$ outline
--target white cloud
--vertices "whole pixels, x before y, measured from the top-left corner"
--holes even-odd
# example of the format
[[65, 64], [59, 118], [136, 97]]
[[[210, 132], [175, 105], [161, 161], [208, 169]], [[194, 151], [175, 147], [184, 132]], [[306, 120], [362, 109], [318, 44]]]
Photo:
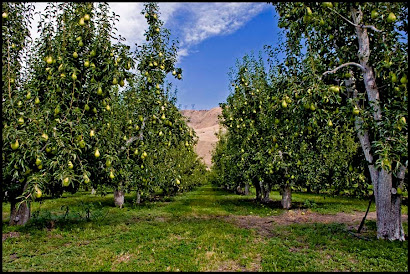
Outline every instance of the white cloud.
[[[226, 2], [159, 2], [160, 18], [164, 23], [166, 28], [170, 29], [173, 34], [178, 37], [180, 49], [177, 56], [179, 60], [193, 52], [192, 47], [213, 36], [226, 35], [233, 33], [262, 11], [267, 5], [266, 3]], [[143, 8], [143, 3], [129, 3], [110, 3], [111, 7], [116, 14], [120, 15], [120, 20], [117, 24], [118, 32], [127, 39], [127, 44], [132, 46], [136, 43], [143, 43], [145, 40], [144, 34], [147, 24], [145, 19], [141, 12]]]
[[165, 22], [165, 23], [169, 21], [170, 18], [172, 18], [172, 15], [184, 5], [187, 3], [181, 2], [160, 2], [159, 4], [158, 2], [160, 15], [161, 20]]
[[183, 49], [179, 49], [179, 51], [177, 53], [178, 57], [183, 57], [188, 56], [189, 52], [188, 54], [188, 49], [184, 48]]
[[[109, 4], [113, 12], [120, 16], [120, 18], [116, 25], [118, 32], [122, 36], [126, 38], [125, 43], [130, 46], [134, 49], [135, 44], [142, 44], [145, 40], [144, 33], [148, 26], [147, 22], [145, 18], [141, 13], [145, 4], [141, 2], [123, 2], [125, 3], [117, 2], [110, 2]], [[159, 3], [160, 18], [165, 24], [176, 10], [180, 7], [182, 3]]]
[[217, 35], [224, 35], [232, 33], [248, 22], [251, 18], [259, 13], [267, 4], [261, 3], [246, 3], [238, 2], [236, 3], [192, 3], [191, 10], [195, 15], [195, 21], [190, 26], [186, 25], [184, 27], [184, 35], [185, 33], [184, 41], [188, 44], [197, 44], [210, 37]]
[[[34, 14], [33, 19], [33, 20], [31, 23], [31, 37], [33, 40], [33, 41], [40, 36], [38, 32], [37, 31], [38, 23], [40, 20], [40, 15], [38, 14]], [[33, 3], [35, 8], [35, 12], [44, 12], [45, 8], [46, 8], [47, 4], [46, 2], [35, 2], [37, 3]]]
[[175, 24], [175, 30], [181, 35], [180, 44], [182, 48], [181, 52], [184, 52], [187, 56], [191, 51], [192, 47], [213, 36], [227, 35], [233, 33], [262, 11], [268, 5], [265, 3], [226, 2], [212, 3], [198, 2], [196, 3], [185, 3], [181, 8], [179, 12], [181, 12], [186, 20], [183, 23]]
[[144, 40], [144, 32], [148, 25], [144, 16], [140, 14], [143, 8], [143, 2], [127, 2], [123, 3], [119, 2], [110, 2], [109, 5], [113, 12], [120, 16], [119, 21], [114, 25], [118, 29], [117, 34], [119, 34], [126, 39], [125, 44], [129, 45], [133, 50], [136, 43], [141, 44]]
[[[165, 27], [169, 29], [174, 36], [178, 37], [180, 50], [179, 51], [179, 60], [193, 52], [192, 47], [211, 37], [222, 35], [227, 35], [233, 33], [262, 11], [267, 5], [266, 3], [248, 2], [159, 2], [160, 19], [164, 22]], [[126, 39], [125, 43], [130, 46], [133, 51], [135, 48], [135, 44], [142, 44], [145, 40], [144, 33], [148, 26], [145, 18], [141, 13], [143, 6], [143, 2], [110, 2], [109, 4], [113, 12], [120, 16], [119, 20], [115, 25], [118, 30], [117, 33]], [[40, 16], [35, 16], [32, 26], [32, 37], [35, 38], [39, 36], [37, 32], [37, 24]], [[36, 11], [43, 11], [48, 3], [35, 3]]]

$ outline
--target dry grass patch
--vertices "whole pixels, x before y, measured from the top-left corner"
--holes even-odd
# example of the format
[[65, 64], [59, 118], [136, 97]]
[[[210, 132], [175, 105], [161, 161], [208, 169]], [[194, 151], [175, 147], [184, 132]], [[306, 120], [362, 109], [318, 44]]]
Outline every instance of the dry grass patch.
[[3, 243], [6, 239], [10, 238], [13, 238], [20, 237], [20, 233], [18, 232], [9, 232], [7, 233], [3, 233], [2, 236], [2, 241]]

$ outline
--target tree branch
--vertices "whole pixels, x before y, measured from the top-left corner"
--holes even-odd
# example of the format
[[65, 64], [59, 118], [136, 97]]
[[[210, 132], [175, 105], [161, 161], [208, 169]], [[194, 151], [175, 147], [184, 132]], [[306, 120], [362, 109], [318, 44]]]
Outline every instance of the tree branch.
[[374, 30], [376, 32], [383, 32], [375, 27], [376, 26], [370, 25], [359, 25], [354, 23], [349, 20], [333, 9], [332, 8], [328, 8], [332, 11], [337, 14], [341, 17], [346, 21], [352, 25], [356, 27], [364, 28], [368, 28]]
[[[355, 126], [357, 133], [357, 135], [361, 144], [363, 152], [364, 152], [365, 158], [370, 166], [373, 162], [373, 156], [371, 152], [371, 143], [369, 139], [369, 135], [368, 131], [362, 128], [363, 124], [363, 120], [360, 116], [356, 116], [355, 119]], [[348, 91], [352, 92], [353, 98], [353, 103], [355, 107], [360, 108], [358, 102], [358, 93], [359, 93], [355, 86], [355, 79], [353, 78], [348, 79], [350, 80], [345, 80], [346, 87]]]
[[376, 32], [382, 32], [382, 31], [377, 29], [377, 28], [372, 25], [359, 25], [359, 27], [363, 28], [367, 28], [371, 29]]
[[349, 63], [345, 63], [334, 69], [330, 71], [327, 71], [323, 73], [323, 76], [330, 73], [334, 73], [338, 70], [344, 67], [351, 65], [359, 67], [363, 72], [365, 72], [365, 68], [361, 65], [357, 63], [353, 62], [347, 62]]
[[[143, 140], [143, 130], [145, 127], [145, 119], [144, 119], [141, 129], [138, 136], [133, 136], [129, 138], [126, 142], [126, 146], [128, 146], [132, 143], [137, 140]], [[125, 150], [126, 148], [127, 147], [123, 146], [121, 147], [121, 151]]]

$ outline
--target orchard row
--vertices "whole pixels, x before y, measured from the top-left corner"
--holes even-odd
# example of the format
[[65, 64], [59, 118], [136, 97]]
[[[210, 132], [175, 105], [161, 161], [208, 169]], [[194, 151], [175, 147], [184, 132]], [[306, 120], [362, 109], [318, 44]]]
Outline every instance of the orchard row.
[[377, 210], [378, 239], [405, 240], [401, 220], [401, 200], [403, 195], [407, 195], [408, 183], [408, 130], [406, 120], [408, 116], [408, 27], [408, 9], [405, 3], [379, 3], [325, 2], [321, 3], [281, 2], [273, 5], [280, 16], [279, 23], [285, 43], [275, 48], [267, 47], [269, 66], [265, 67], [263, 59], [246, 55], [231, 73], [232, 90], [226, 103], [221, 104], [223, 123], [227, 130], [226, 134], [221, 133], [213, 158], [214, 171], [213, 182], [230, 190], [248, 193], [250, 185], [256, 188], [256, 199], [268, 201], [270, 189], [279, 189], [282, 194], [282, 204], [284, 208], [291, 208], [291, 190], [316, 192], [363, 197], [374, 196]]
[[174, 41], [169, 41], [169, 31], [163, 28], [157, 3], [146, 3], [142, 12], [149, 25], [145, 33], [146, 41], [132, 53], [115, 32], [115, 22], [119, 19], [110, 11], [108, 3], [76, 2], [50, 3], [41, 15], [38, 27], [40, 37], [31, 43], [29, 36], [29, 25], [33, 18], [33, 4], [4, 2], [2, 15], [3, 145], [2, 149], [3, 197], [12, 203], [10, 224], [25, 224], [30, 216], [30, 201], [44, 195], [59, 196], [65, 191], [75, 192], [81, 188], [93, 188], [102, 193], [114, 190], [115, 204], [121, 207], [124, 201], [124, 191], [137, 191], [137, 202], [158, 192], [170, 195], [190, 189], [198, 183], [206, 168], [199, 161], [193, 149], [195, 135], [175, 106], [176, 99], [170, 85], [165, 82], [166, 75], [171, 74], [178, 79], [182, 79], [182, 69], [175, 67], [177, 46]]

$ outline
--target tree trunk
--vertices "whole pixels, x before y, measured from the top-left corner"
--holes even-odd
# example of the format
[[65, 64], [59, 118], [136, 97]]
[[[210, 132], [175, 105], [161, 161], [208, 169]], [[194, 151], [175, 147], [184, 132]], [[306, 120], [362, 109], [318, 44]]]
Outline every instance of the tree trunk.
[[137, 191], [137, 196], [136, 203], [139, 204], [141, 203], [141, 195], [140, 191]]
[[378, 172], [379, 174], [377, 185], [377, 190], [375, 193], [376, 206], [377, 218], [377, 238], [382, 239], [395, 240], [405, 241], [404, 232], [401, 220], [401, 195], [398, 195], [392, 185], [392, 174], [382, 169]]
[[10, 220], [9, 223], [11, 225], [24, 225], [29, 221], [30, 217], [30, 203], [27, 201], [20, 203], [14, 199], [11, 202]]
[[[373, 163], [373, 156], [371, 152], [371, 143], [370, 143], [368, 131], [362, 129], [362, 125], [363, 121], [361, 117], [356, 117], [355, 123], [358, 137], [360, 141], [363, 152], [368, 163], [368, 167], [373, 187], [374, 195], [375, 199], [377, 219], [376, 223], [377, 227], [377, 238], [382, 239], [397, 240], [404, 241], [404, 233], [401, 220], [401, 195], [392, 194], [392, 174], [384, 170], [377, 170], [372, 163]], [[354, 93], [354, 98], [357, 98], [357, 90]]]
[[282, 197], [281, 203], [284, 209], [290, 209], [291, 207], [291, 187], [287, 185], [288, 186], [281, 187]]
[[242, 195], [243, 193], [244, 195], [244, 193], [241, 187], [239, 186], [236, 187], [236, 192], [235, 190], [236, 194]]
[[266, 184], [263, 184], [261, 181], [261, 186], [263, 190], [263, 195], [262, 202], [265, 202], [266, 203], [270, 201], [269, 194], [270, 196], [270, 185]]
[[249, 189], [249, 184], [248, 181], [245, 185], [245, 190], [244, 194], [247, 195], [249, 195], [250, 194]]
[[[404, 241], [404, 234], [401, 219], [401, 195], [397, 195], [394, 190], [393, 185], [392, 174], [383, 169], [377, 170], [373, 164], [373, 156], [371, 150], [371, 144], [368, 132], [362, 129], [362, 120], [359, 116], [356, 120], [356, 128], [361, 145], [366, 158], [373, 186], [376, 207], [377, 219], [377, 237], [380, 239], [397, 240]], [[369, 63], [370, 51], [370, 43], [366, 28], [362, 27], [363, 14], [361, 10], [357, 10], [352, 7], [351, 14], [354, 23], [358, 41], [359, 48], [358, 55], [361, 65], [363, 69], [362, 74], [369, 103], [373, 109], [373, 118], [377, 125], [382, 119], [382, 115], [380, 105], [380, 99], [379, 92], [374, 74], [373, 69]]]
[[122, 190], [117, 189], [115, 190], [114, 191], [114, 200], [115, 206], [122, 208], [122, 207], [124, 203], [124, 191]]
[[91, 194], [91, 195], [95, 195], [96, 194], [96, 190], [93, 188], [92, 187]]
[[367, 131], [361, 129], [362, 118], [356, 118], [356, 128], [359, 139], [367, 161], [375, 198], [377, 218], [377, 238], [382, 239], [397, 240], [404, 241], [404, 234], [401, 219], [401, 195], [393, 194], [392, 196], [392, 174], [384, 170], [377, 170], [372, 163], [373, 161], [373, 157], [370, 150], [371, 146]]
[[266, 191], [265, 189], [262, 181], [259, 181], [258, 183], [261, 191], [260, 192], [260, 196], [259, 200], [262, 202], [263, 202], [266, 195]]
[[[29, 220], [31, 216], [30, 202], [28, 200], [23, 202], [20, 202], [23, 200], [15, 198], [19, 196], [16, 196], [14, 192], [13, 194], [9, 195], [11, 196], [10, 202], [11, 201], [10, 219], [9, 222], [10, 225], [25, 225]], [[28, 186], [26, 182], [21, 193], [25, 192]]]
[[369, 103], [373, 108], [373, 117], [375, 121], [381, 121], [382, 117], [380, 103], [380, 99], [379, 92], [373, 70], [372, 66], [369, 64], [370, 52], [370, 42], [369, 37], [367, 32], [367, 28], [361, 28], [363, 15], [362, 11], [352, 8], [351, 11], [353, 21], [356, 25], [355, 28], [357, 36], [359, 48], [358, 53], [360, 64], [363, 67], [362, 74]]
[[258, 180], [257, 179], [253, 179], [252, 182], [255, 188], [256, 192], [256, 200], [259, 201], [260, 201], [262, 196], [261, 192], [261, 188]]

